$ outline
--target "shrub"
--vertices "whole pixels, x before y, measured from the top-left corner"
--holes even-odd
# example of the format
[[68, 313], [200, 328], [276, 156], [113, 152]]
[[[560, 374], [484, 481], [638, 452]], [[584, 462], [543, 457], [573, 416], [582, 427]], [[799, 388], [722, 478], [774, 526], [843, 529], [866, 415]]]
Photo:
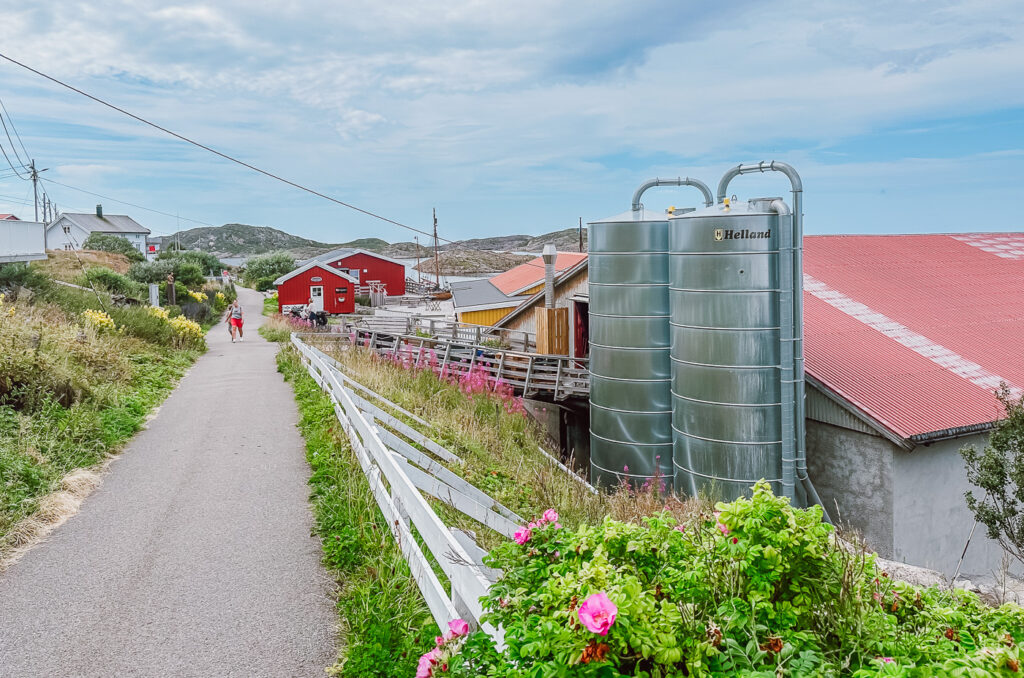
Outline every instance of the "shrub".
[[133, 264], [128, 271], [128, 276], [134, 280], [146, 284], [166, 282], [167, 276], [173, 272], [174, 268], [173, 263], [168, 261], [155, 261], [153, 262], [141, 262]]
[[83, 322], [86, 326], [97, 331], [113, 331], [117, 328], [114, 321], [106, 312], [92, 309], [88, 309], [82, 313]]
[[204, 332], [199, 324], [182, 316], [177, 316], [168, 322], [174, 333], [174, 345], [178, 348], [200, 349], [205, 347]]
[[479, 676], [572, 676], [793, 675], [895, 675], [918, 676], [948, 675], [956, 667], [970, 667], [969, 675], [1001, 675], [1004, 667], [1017, 667], [1024, 656], [1017, 644], [1024, 641], [1024, 609], [1011, 605], [989, 610], [971, 593], [921, 588], [893, 581], [875, 567], [875, 557], [838, 545], [829, 525], [821, 523], [821, 509], [795, 510], [763, 481], [755, 486], [752, 499], [742, 498], [680, 526], [667, 512], [647, 518], [641, 526], [610, 520], [572, 530], [558, 526], [558, 515], [546, 515], [519, 530], [515, 540], [497, 547], [484, 562], [505, 572], [485, 598], [485, 621], [504, 630], [505, 650], [499, 652], [484, 632], [473, 633], [446, 672], [435, 670], [434, 675]]
[[980, 500], [969, 490], [965, 496], [967, 505], [978, 521], [986, 526], [988, 536], [999, 543], [1005, 551], [1024, 564], [1024, 396], [1015, 398], [1007, 384], [1003, 383], [997, 395], [1007, 416], [998, 422], [987, 446], [982, 451], [969, 445], [960, 450], [966, 464], [968, 481], [973, 485], [985, 491], [985, 496]]
[[138, 262], [145, 261], [145, 256], [133, 245], [126, 239], [117, 235], [94, 232], [90, 234], [82, 244], [83, 249], [103, 251], [120, 254], [126, 256], [129, 260]]
[[158, 315], [162, 311], [169, 316], [170, 309], [157, 309], [150, 307], [133, 306], [135, 307], [115, 307], [110, 309], [110, 315], [122, 329], [124, 333], [150, 343], [162, 346], [170, 347], [174, 345], [174, 333], [167, 320]]
[[[272, 286], [272, 282], [282, 275], [291, 271], [295, 268], [295, 258], [285, 252], [276, 252], [249, 259], [246, 264], [243, 278], [247, 285], [264, 292]], [[259, 284], [266, 285], [260, 289]]]
[[199, 264], [189, 261], [176, 262], [174, 270], [175, 280], [181, 283], [187, 287], [201, 287], [205, 281], [205, 275]]
[[146, 292], [145, 288], [139, 283], [127, 276], [119, 274], [108, 268], [100, 266], [89, 268], [83, 275], [85, 283], [99, 286], [109, 292], [137, 298], [143, 297]]
[[210, 253], [198, 250], [190, 250], [188, 251], [165, 251], [160, 253], [157, 258], [158, 261], [170, 261], [176, 266], [186, 263], [198, 265], [203, 275], [218, 275], [225, 267], [223, 263], [214, 255]]

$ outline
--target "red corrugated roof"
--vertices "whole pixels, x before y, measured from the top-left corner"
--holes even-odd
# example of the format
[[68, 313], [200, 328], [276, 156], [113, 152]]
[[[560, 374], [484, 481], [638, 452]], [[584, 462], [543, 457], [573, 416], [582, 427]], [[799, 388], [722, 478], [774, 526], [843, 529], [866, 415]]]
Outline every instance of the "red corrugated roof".
[[818, 236], [805, 238], [805, 348], [807, 372], [902, 438], [990, 422], [1000, 416], [1001, 407], [992, 393], [1001, 379], [1018, 388], [1024, 387], [1024, 361], [1019, 348], [1024, 327], [1024, 234], [964, 234], [960, 235]]
[[[530, 261], [490, 278], [491, 283], [507, 296], [512, 296], [543, 282], [544, 276], [544, 266], [542, 257], [538, 257]], [[572, 267], [587, 257], [587, 253], [558, 253], [555, 265], [558, 274]]]

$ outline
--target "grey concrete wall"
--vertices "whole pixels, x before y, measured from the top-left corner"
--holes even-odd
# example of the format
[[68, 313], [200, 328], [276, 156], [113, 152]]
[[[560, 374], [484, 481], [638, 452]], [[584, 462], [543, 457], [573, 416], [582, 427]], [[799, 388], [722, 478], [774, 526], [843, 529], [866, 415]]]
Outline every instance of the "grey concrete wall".
[[[912, 451], [897, 450], [894, 455], [893, 510], [895, 522], [893, 559], [937, 570], [952, 577], [975, 521], [964, 500], [964, 493], [973, 487], [967, 481], [964, 463], [959, 453], [960, 448], [969, 444], [984, 448], [988, 435], [981, 434], [917, 447]], [[978, 525], [967, 551], [960, 572], [972, 574], [993, 574], [1001, 569], [1003, 551], [996, 542], [986, 537], [984, 526]], [[1021, 567], [1019, 563], [1010, 570], [1020, 574]]]
[[808, 470], [812, 481], [823, 503], [833, 519], [858, 531], [872, 548], [885, 558], [893, 558], [894, 531], [893, 500], [893, 457], [895, 445], [880, 436], [859, 432], [808, 419], [806, 429]]

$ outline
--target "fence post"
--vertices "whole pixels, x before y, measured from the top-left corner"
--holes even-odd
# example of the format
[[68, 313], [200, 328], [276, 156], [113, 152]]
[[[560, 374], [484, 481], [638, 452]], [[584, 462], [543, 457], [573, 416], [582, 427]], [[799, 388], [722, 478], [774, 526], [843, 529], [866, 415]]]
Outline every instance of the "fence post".
[[525, 398], [528, 394], [531, 377], [534, 363], [534, 356], [531, 354], [529, 357], [528, 366], [525, 380], [524, 385], [523, 395]]
[[558, 400], [560, 380], [561, 380], [562, 368], [562, 359], [560, 356], [558, 359], [558, 365], [556, 371], [556, 376], [554, 392], [554, 399]]

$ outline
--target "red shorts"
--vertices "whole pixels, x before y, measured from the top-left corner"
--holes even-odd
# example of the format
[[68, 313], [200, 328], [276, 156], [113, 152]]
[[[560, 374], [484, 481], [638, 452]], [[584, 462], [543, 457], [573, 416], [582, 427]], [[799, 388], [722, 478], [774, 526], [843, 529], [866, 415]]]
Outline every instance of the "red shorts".
[[243, 325], [243, 320], [240, 318], [236, 318], [232, 317], [231, 319], [230, 317], [230, 325], [241, 328]]

